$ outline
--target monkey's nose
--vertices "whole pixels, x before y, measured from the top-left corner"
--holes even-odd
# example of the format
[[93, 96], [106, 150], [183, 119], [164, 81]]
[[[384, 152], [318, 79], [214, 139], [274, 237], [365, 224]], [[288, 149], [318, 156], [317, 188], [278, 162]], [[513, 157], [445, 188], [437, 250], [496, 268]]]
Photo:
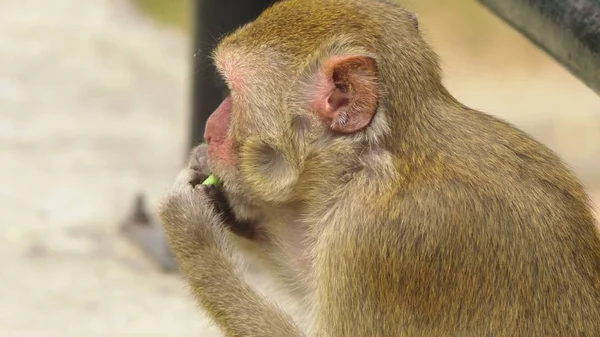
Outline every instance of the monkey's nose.
[[206, 143], [210, 145], [211, 141], [212, 139], [213, 141], [214, 125], [214, 117], [213, 119], [214, 112], [208, 119], [206, 123], [204, 134], [204, 139]]
[[204, 135], [204, 139], [206, 143], [210, 145], [210, 144], [214, 137], [213, 138], [214, 130], [214, 118], [212, 118], [212, 114], [208, 119], [206, 125]]
[[231, 99], [229, 95], [211, 115], [208, 119], [206, 125], [205, 129], [204, 136], [205, 141], [209, 144], [213, 142], [221, 143], [225, 139], [229, 126], [231, 115]]

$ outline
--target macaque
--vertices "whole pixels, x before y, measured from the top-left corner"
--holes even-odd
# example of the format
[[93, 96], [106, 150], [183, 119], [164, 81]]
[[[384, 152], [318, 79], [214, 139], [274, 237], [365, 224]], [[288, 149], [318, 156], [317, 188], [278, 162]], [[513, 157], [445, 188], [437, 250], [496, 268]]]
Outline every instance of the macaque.
[[[587, 195], [578, 179], [553, 152], [510, 124], [461, 104], [444, 88], [437, 58], [420, 33], [416, 16], [387, 0], [286, 0], [273, 5], [256, 20], [222, 39], [214, 53], [214, 62], [231, 92], [210, 118], [204, 133], [207, 144], [197, 148], [158, 211], [180, 268], [199, 303], [227, 336], [325, 337], [456, 336], [465, 337], [600, 336], [600, 239]], [[269, 298], [249, 282], [236, 260], [239, 255], [254, 262], [301, 308], [292, 313], [279, 300]], [[216, 185], [201, 184], [210, 173], [222, 181]]]

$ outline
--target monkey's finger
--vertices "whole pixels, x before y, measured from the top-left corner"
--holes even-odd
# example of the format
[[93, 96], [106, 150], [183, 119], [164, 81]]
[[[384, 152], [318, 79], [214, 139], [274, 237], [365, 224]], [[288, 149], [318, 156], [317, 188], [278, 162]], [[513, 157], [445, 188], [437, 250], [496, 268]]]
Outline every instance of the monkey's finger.
[[198, 184], [202, 182], [202, 178], [200, 173], [196, 171], [192, 170], [188, 168], [184, 168], [186, 169], [181, 170], [176, 179], [174, 184], [173, 189], [177, 191], [189, 190]]
[[181, 171], [176, 181], [176, 185], [188, 186], [194, 187], [201, 184], [208, 176], [200, 171], [190, 168], [186, 168]]
[[208, 158], [207, 160], [208, 146], [205, 144], [201, 144], [192, 150], [189, 159], [188, 166], [189, 168], [200, 172], [206, 175], [210, 175], [210, 170], [208, 166]]
[[162, 210], [158, 213], [165, 213], [170, 216], [170, 210], [179, 208], [179, 205], [183, 202], [190, 202], [190, 193], [193, 189], [189, 182], [193, 179], [194, 173], [190, 170], [186, 168], [180, 171], [176, 178], [171, 190], [166, 197], [162, 200], [160, 208]]
[[200, 189], [212, 200], [216, 200], [218, 198], [219, 194], [219, 192], [216, 186], [214, 185], [202, 185], [204, 184], [196, 186]]
[[202, 207], [199, 205], [211, 205], [213, 204], [205, 191], [200, 189], [202, 180], [200, 176], [201, 174], [196, 171], [189, 169], [183, 169], [179, 174], [169, 196], [166, 200], [175, 205], [179, 205], [183, 203], [190, 205], [195, 205], [192, 207]]

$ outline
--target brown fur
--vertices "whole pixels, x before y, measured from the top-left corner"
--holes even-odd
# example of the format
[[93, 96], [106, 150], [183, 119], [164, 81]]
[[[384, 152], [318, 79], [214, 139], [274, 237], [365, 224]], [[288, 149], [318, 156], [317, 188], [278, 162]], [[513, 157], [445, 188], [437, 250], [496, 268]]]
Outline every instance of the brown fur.
[[[415, 16], [388, 1], [344, 0], [286, 0], [272, 7], [256, 20], [224, 39], [215, 52], [215, 62], [232, 88], [233, 116], [227, 136], [238, 159], [234, 167], [205, 156], [205, 148], [199, 148], [159, 211], [171, 244], [196, 298], [228, 336], [374, 336], [509, 336], [600, 336], [600, 242], [586, 193], [578, 180], [553, 152], [511, 125], [458, 103], [443, 87], [436, 55], [421, 38]], [[373, 58], [377, 64], [378, 109], [369, 126], [351, 134], [337, 134], [310, 108], [328, 60], [340, 56]], [[280, 308], [247, 283], [231, 255], [240, 251], [250, 260], [260, 263], [300, 309], [294, 312]], [[196, 185], [211, 170], [223, 180], [222, 192]], [[219, 192], [229, 205], [214, 207]]]

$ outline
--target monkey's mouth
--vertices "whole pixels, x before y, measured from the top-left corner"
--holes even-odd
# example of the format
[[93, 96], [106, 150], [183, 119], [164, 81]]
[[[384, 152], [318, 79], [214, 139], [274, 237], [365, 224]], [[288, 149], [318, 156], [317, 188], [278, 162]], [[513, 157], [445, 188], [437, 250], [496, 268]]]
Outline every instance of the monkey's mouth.
[[241, 237], [253, 240], [257, 238], [258, 233], [256, 225], [252, 222], [237, 219], [232, 210], [230, 203], [222, 189], [215, 185], [209, 185], [211, 186], [206, 186], [208, 193], [213, 202], [216, 209], [222, 218], [225, 226], [233, 233]]

